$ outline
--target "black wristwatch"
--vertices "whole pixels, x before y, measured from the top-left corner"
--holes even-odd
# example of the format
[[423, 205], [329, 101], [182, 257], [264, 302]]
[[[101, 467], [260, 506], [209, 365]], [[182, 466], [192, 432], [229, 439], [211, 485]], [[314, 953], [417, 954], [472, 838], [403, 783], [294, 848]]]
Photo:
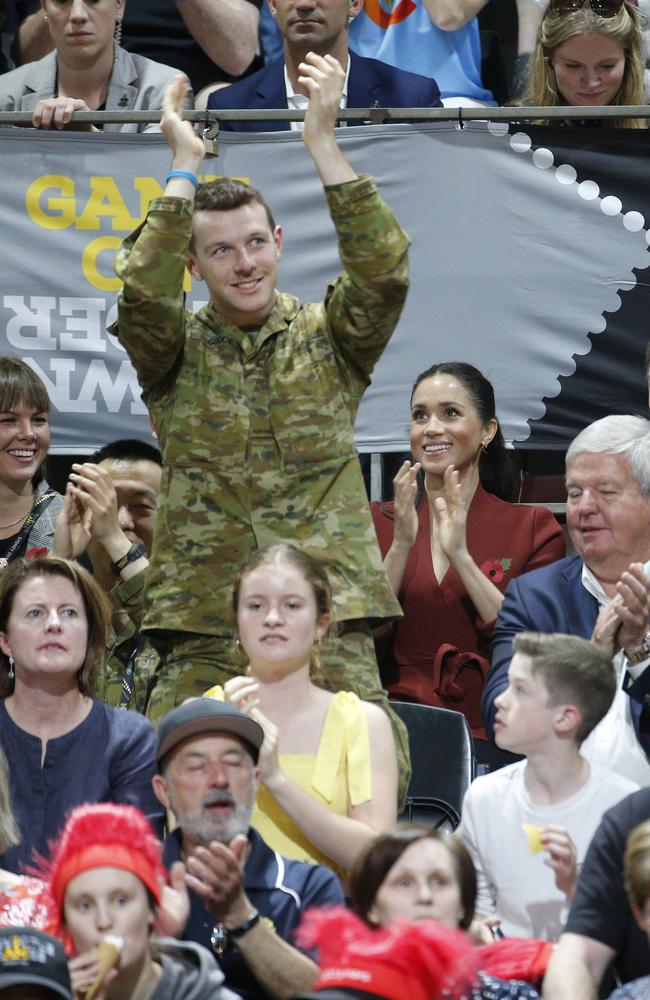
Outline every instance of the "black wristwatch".
[[253, 910], [244, 922], [232, 928], [225, 928], [228, 937], [236, 939], [241, 937], [256, 925], [260, 919], [260, 914], [258, 910]]
[[141, 543], [133, 543], [127, 552], [116, 561], [112, 561], [110, 565], [112, 571], [116, 576], [120, 576], [125, 567], [140, 558], [146, 554], [145, 546]]
[[228, 928], [221, 922], [217, 922], [213, 928], [210, 940], [213, 952], [220, 958], [224, 955], [230, 939], [236, 940], [242, 937], [258, 923], [260, 919], [260, 914], [258, 910], [253, 910], [244, 922], [232, 928]]

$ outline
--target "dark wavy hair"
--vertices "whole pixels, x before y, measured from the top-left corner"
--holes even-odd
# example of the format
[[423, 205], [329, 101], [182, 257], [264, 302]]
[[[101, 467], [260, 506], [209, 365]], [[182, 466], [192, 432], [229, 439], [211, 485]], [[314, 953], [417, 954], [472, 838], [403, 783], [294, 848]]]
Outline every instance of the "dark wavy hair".
[[[489, 380], [474, 366], [465, 362], [454, 361], [434, 364], [418, 375], [411, 392], [411, 402], [418, 386], [424, 381], [437, 375], [448, 375], [458, 380], [467, 392], [475, 407], [480, 420], [484, 424], [493, 419], [497, 421], [497, 432], [480, 457], [479, 466], [479, 475], [481, 483], [486, 491], [504, 500], [511, 501], [517, 498], [517, 478], [512, 460], [507, 450], [496, 412], [494, 390]], [[418, 494], [417, 505], [421, 502], [424, 490], [424, 476], [421, 472]]]

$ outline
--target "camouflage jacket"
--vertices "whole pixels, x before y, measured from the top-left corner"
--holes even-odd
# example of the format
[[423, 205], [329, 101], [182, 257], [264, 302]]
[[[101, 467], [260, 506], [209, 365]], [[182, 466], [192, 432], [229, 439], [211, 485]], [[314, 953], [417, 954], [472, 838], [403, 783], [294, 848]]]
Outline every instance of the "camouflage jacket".
[[[97, 681], [96, 696], [114, 707], [123, 707], [145, 713], [149, 695], [154, 683], [155, 670], [158, 664], [158, 656], [148, 643], [139, 638], [139, 630], [144, 613], [144, 603], [146, 570], [125, 581], [120, 580], [111, 591], [111, 600], [115, 610], [107, 639], [107, 654], [104, 668]], [[123, 682], [125, 674], [130, 666], [132, 672], [129, 678], [131, 693], [128, 703], [122, 705]], [[135, 663], [136, 651], [139, 655]]]
[[237, 328], [209, 304], [195, 314], [185, 311], [182, 284], [192, 218], [190, 201], [168, 197], [153, 200], [145, 223], [122, 243], [115, 268], [124, 285], [119, 301], [118, 322], [112, 327], [131, 358], [160, 439], [164, 467], [148, 582], [148, 610], [143, 627], [222, 635], [232, 634], [230, 599], [233, 578], [242, 561], [256, 548], [285, 539], [326, 557], [338, 620], [395, 617], [401, 613], [383, 570], [353, 440], [355, 416], [372, 371], [397, 323], [408, 289], [407, 238], [377, 192], [374, 180], [368, 176], [325, 189], [345, 271], [328, 289], [324, 303], [302, 304], [291, 294], [280, 294], [263, 327], [253, 331]]

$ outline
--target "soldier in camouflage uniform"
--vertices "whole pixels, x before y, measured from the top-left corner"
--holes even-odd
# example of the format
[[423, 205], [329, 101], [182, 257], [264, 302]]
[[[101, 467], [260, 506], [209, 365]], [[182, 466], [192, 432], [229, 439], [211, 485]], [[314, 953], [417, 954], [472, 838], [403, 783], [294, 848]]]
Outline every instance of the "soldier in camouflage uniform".
[[[124, 283], [115, 332], [134, 363], [163, 451], [164, 471], [147, 587], [149, 604], [144, 624], [162, 659], [148, 714], [157, 719], [176, 703], [243, 670], [235, 648], [230, 596], [233, 577], [251, 550], [279, 541], [290, 541], [327, 562], [340, 636], [323, 652], [320, 682], [332, 690], [349, 689], [388, 708], [380, 683], [368, 620], [390, 620], [401, 613], [383, 570], [353, 440], [354, 417], [372, 371], [397, 323], [408, 288], [407, 255], [408, 241], [370, 177], [356, 175], [337, 146], [333, 131], [345, 74], [335, 59], [310, 54], [303, 66], [310, 99], [303, 136], [323, 182], [346, 271], [329, 288], [324, 302], [303, 305], [292, 295], [275, 291], [282, 236], [260, 194], [237, 181], [215, 181], [196, 190], [192, 177], [200, 167], [204, 148], [189, 124], [178, 119], [180, 83], [168, 91], [162, 126], [174, 153], [173, 167], [184, 175], [169, 177], [164, 197], [151, 202], [146, 222], [125, 241], [117, 258], [117, 273]], [[207, 282], [211, 302], [195, 315], [184, 310], [182, 286], [185, 262], [192, 275]], [[405, 731], [393, 715], [403, 787], [409, 768]]]

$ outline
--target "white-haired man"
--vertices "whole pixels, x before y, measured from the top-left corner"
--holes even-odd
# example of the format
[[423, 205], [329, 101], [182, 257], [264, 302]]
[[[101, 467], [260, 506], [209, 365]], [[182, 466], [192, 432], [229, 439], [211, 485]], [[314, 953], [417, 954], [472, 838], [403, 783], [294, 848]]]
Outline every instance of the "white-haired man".
[[495, 715], [494, 700], [506, 687], [513, 638], [520, 631], [563, 632], [593, 639], [612, 653], [620, 682], [611, 710], [581, 748], [588, 760], [600, 762], [643, 786], [650, 785], [650, 685], [649, 581], [650, 571], [650, 421], [634, 416], [615, 415], [600, 419], [583, 430], [570, 445], [566, 455], [567, 525], [576, 554], [511, 581], [495, 627], [492, 662], [483, 694], [482, 711], [487, 731], [491, 734]]

